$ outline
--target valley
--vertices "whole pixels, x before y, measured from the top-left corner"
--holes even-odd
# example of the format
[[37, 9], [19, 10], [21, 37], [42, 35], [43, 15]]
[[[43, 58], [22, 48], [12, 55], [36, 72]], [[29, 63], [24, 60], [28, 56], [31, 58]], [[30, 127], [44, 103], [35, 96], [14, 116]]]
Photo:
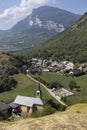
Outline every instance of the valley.
[[[12, 8], [6, 9], [2, 16], [0, 13], [0, 20], [6, 18], [5, 16], [9, 14], [9, 18], [4, 21], [7, 22], [11, 22], [7, 20], [13, 15], [15, 11], [17, 11], [13, 18], [13, 23], [17, 23], [13, 27], [7, 30], [0, 30], [0, 130], [62, 130], [86, 130], [87, 128], [87, 74], [87, 12], [83, 15], [77, 14], [61, 9], [57, 8], [56, 6], [52, 7], [44, 4], [45, 3], [49, 3], [49, 1], [36, 1], [37, 4], [35, 9], [33, 3], [31, 1], [26, 1], [22, 0], [20, 6], [13, 6], [14, 10], [11, 15], [9, 9], [12, 10]], [[28, 16], [21, 19], [21, 14], [25, 16], [25, 12]], [[55, 4], [56, 0], [51, 2]], [[41, 4], [43, 6], [37, 6]], [[30, 8], [31, 4], [33, 6]], [[15, 19], [17, 18], [22, 20]]]
[[10, 29], [8, 30], [0, 31], [0, 52], [11, 52], [15, 53], [17, 52], [29, 50], [33, 48], [36, 48], [42, 45], [48, 41], [54, 38], [55, 36], [63, 31], [68, 28], [78, 20], [81, 16], [67, 11], [65, 10], [59, 9], [55, 7], [46, 6], [42, 6], [42, 7], [37, 8], [33, 10], [31, 14], [24, 19], [20, 21]]

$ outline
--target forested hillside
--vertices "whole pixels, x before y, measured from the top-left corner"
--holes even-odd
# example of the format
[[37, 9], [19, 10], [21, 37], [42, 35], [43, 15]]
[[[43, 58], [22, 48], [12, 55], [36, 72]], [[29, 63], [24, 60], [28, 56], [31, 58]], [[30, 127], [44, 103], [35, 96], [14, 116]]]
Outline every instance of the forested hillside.
[[76, 24], [75, 24], [70, 28], [63, 32], [55, 38], [49, 42], [44, 46], [38, 50], [34, 53], [34, 56], [45, 58], [49, 58], [52, 57], [54, 59], [60, 59], [71, 60], [75, 62], [86, 62], [87, 60], [87, 13], [85, 13]]

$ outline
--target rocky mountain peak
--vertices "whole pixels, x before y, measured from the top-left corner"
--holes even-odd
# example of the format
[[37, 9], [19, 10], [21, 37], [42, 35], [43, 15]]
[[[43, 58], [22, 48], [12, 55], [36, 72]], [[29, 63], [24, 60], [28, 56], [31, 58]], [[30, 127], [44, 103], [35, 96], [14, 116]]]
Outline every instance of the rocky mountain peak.
[[[22, 50], [28, 48], [35, 47], [41, 45], [41, 44], [46, 42], [54, 37], [54, 36], [68, 28], [80, 18], [80, 15], [77, 15], [67, 11], [53, 7], [45, 6], [43, 6], [33, 10], [31, 14], [24, 19], [19, 22], [11, 29], [7, 31], [0, 32], [0, 40], [2, 45], [1, 46], [2, 49], [0, 50], [4, 50], [4, 46], [11, 49], [7, 49], [12, 51], [16, 50]], [[21, 49], [20, 48], [21, 45]]]

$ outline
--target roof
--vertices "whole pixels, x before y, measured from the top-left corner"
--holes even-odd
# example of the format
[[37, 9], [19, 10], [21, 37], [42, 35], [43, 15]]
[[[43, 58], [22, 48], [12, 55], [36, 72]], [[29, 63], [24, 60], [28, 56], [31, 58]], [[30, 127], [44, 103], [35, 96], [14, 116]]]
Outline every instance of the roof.
[[41, 71], [48, 72], [49, 72], [49, 69], [46, 68]]
[[44, 102], [43, 100], [39, 98], [35, 98], [23, 96], [17, 96], [14, 102], [15, 103], [17, 104], [26, 106], [31, 107], [35, 104], [39, 105], [43, 105], [42, 106], [45, 104], [45, 100]]
[[9, 105], [6, 104], [2, 102], [0, 102], [0, 111], [2, 111], [10, 108]]
[[18, 106], [18, 104], [12, 102], [12, 103], [9, 104], [9, 106], [13, 108], [17, 108]]

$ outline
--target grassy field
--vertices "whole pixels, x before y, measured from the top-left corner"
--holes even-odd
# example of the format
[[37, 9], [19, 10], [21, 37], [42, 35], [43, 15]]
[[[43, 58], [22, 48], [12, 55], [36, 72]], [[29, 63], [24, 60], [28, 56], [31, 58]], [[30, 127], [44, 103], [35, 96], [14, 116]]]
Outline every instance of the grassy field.
[[38, 118], [30, 118], [22, 119], [18, 121], [12, 122], [0, 122], [0, 130], [87, 130], [87, 104], [77, 104], [73, 106], [70, 106], [67, 110], [63, 112], [59, 112], [51, 115], [50, 116], [46, 116]]
[[[29, 79], [26, 75], [22, 74], [16, 74], [18, 75], [14, 75], [14, 78], [17, 80], [18, 84], [17, 84], [16, 88], [11, 91], [2, 93], [0, 93], [0, 100], [4, 100], [3, 101], [8, 103], [14, 100], [17, 95], [28, 96], [32, 97], [36, 97], [36, 91], [38, 88], [38, 84], [37, 84]], [[52, 96], [50, 95], [49, 94], [41, 85], [42, 95], [43, 99], [53, 99], [54, 100]]]
[[[80, 92], [75, 92], [75, 95], [67, 98], [71, 103], [71, 104], [80, 103], [84, 103], [82, 102], [87, 103], [87, 75], [85, 75], [78, 77], [74, 77], [74, 78], [70, 76], [68, 77], [67, 77], [64, 75], [59, 73], [45, 72], [41, 74], [40, 77], [46, 81], [51, 82], [52, 81], [56, 81], [57, 80], [61, 85], [62, 83], [63, 87], [69, 90], [69, 84], [71, 80], [74, 80], [76, 82], [79, 87], [80, 85]], [[36, 76], [40, 76], [38, 75], [33, 75]]]

